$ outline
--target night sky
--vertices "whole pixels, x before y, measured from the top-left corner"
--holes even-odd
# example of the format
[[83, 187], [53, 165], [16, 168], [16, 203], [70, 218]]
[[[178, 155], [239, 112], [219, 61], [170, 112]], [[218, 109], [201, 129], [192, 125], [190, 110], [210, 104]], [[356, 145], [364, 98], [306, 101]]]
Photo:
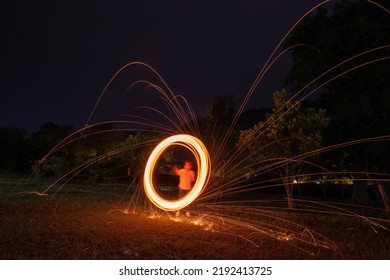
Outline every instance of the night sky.
[[[293, 24], [312, 7], [321, 1], [310, 0], [290, 1], [277, 0], [225, 1], [221, 0], [207, 1], [178, 0], [174, 1], [68, 1], [4, 1], [0, 4], [1, 16], [1, 83], [0, 126], [15, 126], [33, 131], [44, 123], [49, 121], [60, 124], [70, 124], [78, 128], [84, 125], [99, 95], [112, 76], [120, 67], [132, 61], [142, 61], [156, 69], [175, 93], [183, 95], [198, 116], [204, 114], [212, 96], [223, 94], [234, 94], [239, 105], [247, 92], [266, 60], [280, 40]], [[102, 102], [93, 121], [118, 119], [149, 98], [140, 99], [136, 90], [124, 95], [127, 86], [139, 78], [152, 79], [152, 73], [136, 67], [119, 76], [117, 81]], [[272, 91], [283, 88], [283, 79], [290, 61], [286, 56], [272, 68], [256, 91], [247, 108], [272, 107]]]

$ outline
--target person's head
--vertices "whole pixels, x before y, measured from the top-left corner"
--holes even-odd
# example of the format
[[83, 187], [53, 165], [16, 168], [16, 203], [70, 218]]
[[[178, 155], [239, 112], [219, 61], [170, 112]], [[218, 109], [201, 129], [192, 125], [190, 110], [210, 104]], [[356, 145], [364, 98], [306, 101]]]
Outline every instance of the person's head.
[[184, 163], [184, 169], [187, 170], [191, 170], [192, 168], [192, 162], [189, 160], [185, 160]]

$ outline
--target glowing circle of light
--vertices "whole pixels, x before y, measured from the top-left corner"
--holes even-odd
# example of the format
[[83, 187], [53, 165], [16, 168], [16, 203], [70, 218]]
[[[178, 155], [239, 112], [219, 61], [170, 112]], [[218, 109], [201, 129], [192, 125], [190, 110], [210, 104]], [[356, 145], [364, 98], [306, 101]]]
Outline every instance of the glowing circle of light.
[[[159, 143], [152, 152], [146, 164], [143, 181], [145, 193], [152, 203], [161, 209], [169, 211], [174, 211], [183, 208], [193, 202], [203, 191], [209, 179], [210, 164], [210, 160], [208, 152], [204, 144], [197, 138], [193, 136], [185, 134], [179, 134], [167, 138]], [[183, 146], [191, 151], [195, 158], [197, 165], [197, 179], [192, 188], [187, 195], [180, 199], [174, 200], [168, 200], [163, 198], [157, 193], [153, 183], [153, 173], [155, 165], [161, 155], [168, 147], [173, 145]]]

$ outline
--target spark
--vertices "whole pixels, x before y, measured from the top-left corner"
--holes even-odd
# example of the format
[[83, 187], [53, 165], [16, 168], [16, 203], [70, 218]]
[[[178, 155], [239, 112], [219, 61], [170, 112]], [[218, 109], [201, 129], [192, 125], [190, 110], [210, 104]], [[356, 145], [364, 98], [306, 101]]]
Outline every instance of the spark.
[[[273, 158], [250, 165], [239, 158], [249, 143], [245, 142], [227, 155], [222, 155], [223, 148], [228, 141], [241, 114], [264, 76], [279, 58], [292, 48], [303, 47], [314, 47], [306, 44], [297, 44], [276, 55], [277, 50], [292, 31], [308, 14], [329, 1], [323, 1], [301, 17], [287, 33], [276, 47], [256, 78], [240, 107], [231, 125], [221, 137], [220, 142], [214, 142], [216, 152], [211, 149], [213, 162], [222, 163], [218, 170], [211, 170], [210, 157], [204, 144], [197, 138], [191, 135], [200, 135], [194, 113], [184, 97], [173, 93], [159, 73], [146, 63], [140, 62], [131, 62], [119, 69], [108, 83], [99, 97], [83, 129], [77, 131], [60, 142], [37, 164], [36, 169], [50, 156], [65, 146], [88, 137], [116, 131], [112, 130], [87, 133], [87, 130], [103, 123], [90, 124], [93, 115], [112, 82], [124, 69], [136, 65], [146, 67], [155, 75], [162, 84], [161, 86], [146, 80], [141, 80], [131, 83], [126, 92], [141, 84], [157, 92], [173, 114], [166, 114], [155, 108], [144, 106], [136, 109], [146, 109], [156, 113], [163, 121], [168, 121], [169, 125], [158, 124], [153, 120], [134, 115], [126, 115], [134, 119], [130, 121], [115, 121], [115, 123], [141, 125], [157, 131], [162, 135], [172, 135], [158, 144], [151, 154], [146, 164], [143, 179], [143, 189], [138, 188], [125, 209], [114, 209], [109, 212], [120, 212], [124, 214], [140, 214], [151, 219], [162, 219], [163, 215], [153, 205], [165, 211], [173, 211], [188, 206], [200, 215], [189, 220], [167, 214], [169, 219], [176, 222], [187, 222], [211, 231], [239, 237], [257, 246], [255, 235], [264, 235], [298, 247], [302, 244], [331, 249], [338, 248], [336, 244], [326, 237], [303, 225], [290, 221], [295, 213], [310, 213], [358, 218], [373, 226], [387, 230], [381, 223], [388, 223], [388, 220], [363, 216], [346, 209], [345, 204], [294, 199], [296, 209], [289, 209], [288, 215], [282, 210], [286, 210], [286, 201], [282, 199], [239, 199], [235, 196], [266, 188], [276, 188], [284, 185], [276, 182], [274, 178], [250, 182], [242, 172], [249, 167], [253, 169], [253, 174], [262, 175], [290, 163], [316, 165], [309, 161], [309, 157], [344, 147], [374, 142], [389, 141], [390, 135], [386, 135], [356, 140], [318, 149], [290, 158]], [[160, 197], [153, 184], [153, 172], [158, 159], [167, 148], [174, 145], [182, 146], [192, 152], [196, 159], [198, 167], [197, 181], [191, 192], [181, 200], [167, 200]], [[390, 59], [390, 57], [383, 57], [351, 67], [339, 74], [335, 71], [351, 61], [382, 50], [389, 49], [390, 45], [383, 45], [352, 56], [331, 67], [294, 94], [289, 101], [299, 97], [299, 101], [304, 100], [324, 86], [336, 79], [360, 68]], [[59, 190], [71, 179], [84, 169], [100, 160], [137, 148], [156, 145], [156, 141], [145, 142], [117, 149], [98, 156], [81, 164], [67, 173], [42, 192], [28, 192], [43, 197], [56, 184], [66, 180]], [[340, 177], [359, 175], [363, 172], [331, 172], [318, 165], [319, 172], [299, 175], [303, 177], [316, 178], [326, 175], [321, 182], [334, 182], [341, 181]], [[370, 175], [372, 180], [376, 178], [389, 182], [389, 174], [373, 173], [364, 172]], [[213, 177], [208, 186], [211, 171], [216, 173], [223, 169], [223, 174], [227, 174], [228, 180]], [[303, 94], [321, 79], [327, 78], [325, 82], [307, 94]], [[386, 9], [373, 1], [367, 1], [385, 10], [389, 13]], [[144, 202], [142, 190], [146, 193], [148, 201]], [[312, 183], [318, 179], [308, 179], [304, 183]], [[283, 181], [287, 177], [282, 175], [276, 179]], [[368, 179], [354, 179], [353, 180], [367, 181]], [[281, 139], [271, 144], [277, 145]], [[225, 199], [229, 194], [233, 199]], [[257, 137], [264, 135], [262, 131]], [[264, 127], [259, 127], [259, 132]]]

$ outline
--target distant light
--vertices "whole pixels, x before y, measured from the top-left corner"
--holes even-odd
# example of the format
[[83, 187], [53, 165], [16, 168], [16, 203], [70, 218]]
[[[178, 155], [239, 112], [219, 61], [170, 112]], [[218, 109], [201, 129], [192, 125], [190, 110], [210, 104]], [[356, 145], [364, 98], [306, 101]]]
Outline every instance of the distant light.
[[[193, 136], [184, 134], [179, 134], [167, 138], [157, 145], [150, 155], [145, 168], [144, 177], [144, 189], [147, 196], [152, 203], [161, 209], [171, 211], [173, 211], [181, 209], [193, 202], [203, 191], [209, 179], [210, 163], [209, 153], [203, 143], [197, 138]], [[197, 166], [197, 178], [193, 187], [189, 193], [181, 199], [175, 200], [167, 200], [159, 196], [153, 183], [153, 173], [155, 165], [162, 153], [171, 145], [177, 145], [182, 146], [190, 150], [193, 154], [196, 160]]]

